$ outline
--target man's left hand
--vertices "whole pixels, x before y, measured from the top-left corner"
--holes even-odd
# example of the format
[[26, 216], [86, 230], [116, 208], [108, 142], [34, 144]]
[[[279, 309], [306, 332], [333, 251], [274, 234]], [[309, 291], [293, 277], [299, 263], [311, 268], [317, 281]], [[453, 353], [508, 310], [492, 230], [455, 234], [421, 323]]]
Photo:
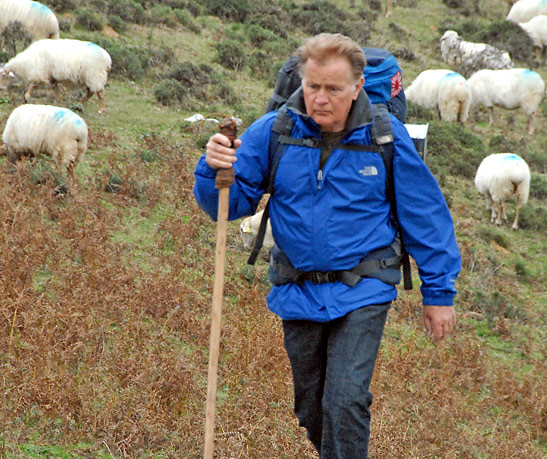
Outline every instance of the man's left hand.
[[451, 333], [454, 328], [456, 321], [456, 316], [454, 307], [450, 306], [429, 306], [425, 305], [423, 309], [424, 324], [428, 334], [432, 336], [434, 342], [439, 342], [444, 339], [447, 335]]

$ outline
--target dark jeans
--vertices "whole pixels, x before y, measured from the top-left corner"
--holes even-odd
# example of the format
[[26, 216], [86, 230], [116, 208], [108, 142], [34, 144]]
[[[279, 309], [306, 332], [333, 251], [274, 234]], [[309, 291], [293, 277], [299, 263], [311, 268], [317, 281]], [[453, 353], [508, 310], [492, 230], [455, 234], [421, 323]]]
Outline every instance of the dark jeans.
[[290, 359], [294, 383], [295, 405], [295, 412], [301, 426], [306, 428], [308, 437], [319, 453], [320, 459], [367, 459], [370, 428], [370, 406], [372, 402], [372, 395], [369, 389], [385, 323], [391, 303], [362, 307], [341, 318], [325, 323], [297, 320], [283, 321], [284, 339], [285, 348]]

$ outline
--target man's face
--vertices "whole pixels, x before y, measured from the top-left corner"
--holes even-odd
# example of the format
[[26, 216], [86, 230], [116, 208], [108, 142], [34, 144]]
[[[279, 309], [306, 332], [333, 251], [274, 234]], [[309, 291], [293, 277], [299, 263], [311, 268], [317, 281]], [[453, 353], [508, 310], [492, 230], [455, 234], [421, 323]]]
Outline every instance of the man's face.
[[341, 131], [345, 126], [352, 103], [357, 97], [364, 83], [363, 75], [357, 82], [352, 81], [350, 62], [343, 56], [334, 56], [319, 64], [316, 60], [310, 59], [306, 62], [302, 83], [307, 114], [320, 126], [322, 131], [333, 132]]

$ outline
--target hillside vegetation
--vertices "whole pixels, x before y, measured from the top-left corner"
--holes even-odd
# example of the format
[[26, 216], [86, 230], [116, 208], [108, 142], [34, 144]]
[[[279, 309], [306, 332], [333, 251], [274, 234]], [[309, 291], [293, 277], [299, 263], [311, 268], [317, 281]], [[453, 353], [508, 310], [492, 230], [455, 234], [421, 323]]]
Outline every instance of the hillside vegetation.
[[[76, 172], [80, 190], [53, 193], [64, 181], [47, 158], [10, 164], [0, 143], [0, 458], [198, 458], [202, 456], [216, 227], [193, 200], [193, 169], [215, 125], [183, 121], [194, 112], [218, 119], [230, 114], [242, 120], [241, 132], [262, 113], [281, 64], [307, 35], [323, 31], [347, 33], [364, 46], [386, 47], [400, 60], [405, 86], [426, 68], [447, 68], [440, 58], [439, 39], [447, 28], [459, 31], [467, 40], [486, 41], [509, 50], [517, 66], [534, 68], [547, 82], [547, 68], [518, 27], [505, 22], [507, 3], [503, 0], [396, 0], [392, 17], [384, 18], [380, 0], [367, 0], [350, 9], [347, 1], [251, 0], [49, 0], [61, 23], [61, 37], [92, 40], [108, 50], [114, 61], [106, 92], [107, 111], [99, 116], [96, 97], [82, 107], [77, 89], [66, 88], [61, 104], [77, 111], [89, 123], [89, 150]], [[408, 123], [429, 123], [427, 163], [438, 180], [453, 214], [463, 265], [457, 284], [458, 330], [438, 347], [423, 332], [418, 274], [414, 273], [414, 291], [401, 291], [389, 315], [373, 385], [372, 459], [428, 458], [504, 458], [543, 459], [547, 453], [545, 403], [546, 282], [547, 252], [547, 98], [538, 111], [535, 136], [525, 135], [525, 116], [519, 111], [496, 110], [497, 122], [490, 128], [486, 111], [475, 110], [465, 126], [440, 122], [436, 114], [410, 104]], [[229, 224], [217, 399], [215, 452], [217, 458], [316, 458], [292, 411], [292, 384], [279, 319], [267, 310], [267, 263], [262, 259], [253, 267], [247, 264], [236, 221]], [[472, 181], [480, 159], [493, 152], [515, 152], [527, 160], [532, 172], [531, 196], [521, 215], [521, 229], [512, 232], [509, 223], [494, 227]], [[24, 31], [16, 27], [1, 36], [0, 60], [5, 61], [29, 44]], [[12, 109], [22, 103], [23, 85], [0, 94], [0, 131]], [[36, 90], [32, 102], [56, 104], [52, 90]], [[507, 205], [510, 223], [514, 214], [514, 203]]]

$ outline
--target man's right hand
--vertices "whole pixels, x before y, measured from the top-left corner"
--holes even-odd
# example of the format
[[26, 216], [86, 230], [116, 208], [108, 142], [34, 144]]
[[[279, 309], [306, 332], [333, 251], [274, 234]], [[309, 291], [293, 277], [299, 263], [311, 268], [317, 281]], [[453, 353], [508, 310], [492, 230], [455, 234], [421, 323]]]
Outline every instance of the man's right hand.
[[216, 133], [211, 137], [206, 145], [206, 162], [212, 169], [229, 168], [233, 166], [233, 164], [237, 159], [235, 155], [236, 154], [236, 150], [241, 144], [241, 139], [236, 139], [232, 149], [230, 139], [222, 134]]

